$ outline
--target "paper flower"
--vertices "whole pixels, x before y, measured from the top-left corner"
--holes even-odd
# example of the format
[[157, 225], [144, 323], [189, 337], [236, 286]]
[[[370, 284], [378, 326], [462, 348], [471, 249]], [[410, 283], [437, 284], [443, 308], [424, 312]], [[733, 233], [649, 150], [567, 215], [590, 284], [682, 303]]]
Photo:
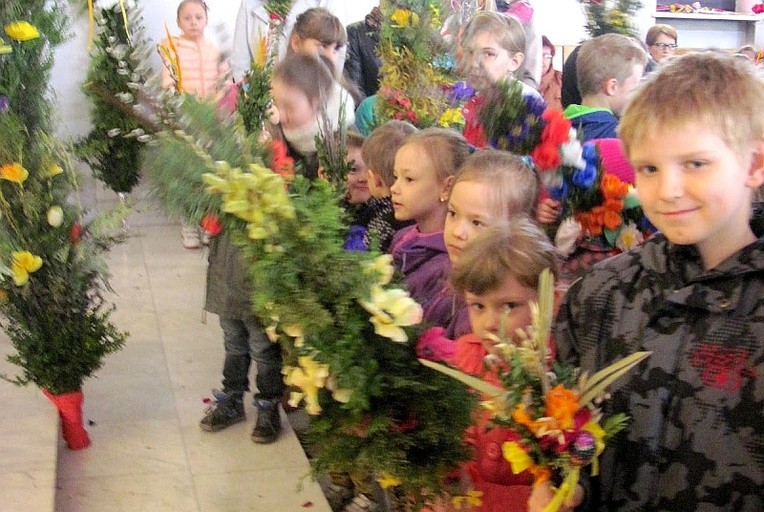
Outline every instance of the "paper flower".
[[31, 24], [25, 21], [18, 21], [7, 24], [5, 27], [5, 32], [10, 38], [21, 42], [35, 39], [40, 37], [39, 31]]
[[381, 286], [387, 285], [392, 279], [395, 270], [392, 264], [392, 255], [388, 254], [382, 254], [376, 258], [371, 262], [364, 264], [364, 272], [368, 275], [377, 275], [379, 280], [375, 283]]
[[215, 236], [219, 235], [222, 231], [222, 225], [220, 221], [217, 216], [213, 213], [206, 213], [202, 219], [200, 224], [205, 234], [211, 236]]
[[378, 286], [373, 288], [370, 301], [360, 301], [361, 305], [372, 315], [371, 322], [375, 328], [375, 332], [396, 342], [406, 342], [409, 338], [401, 327], [415, 325], [421, 322], [423, 313], [421, 306], [409, 296], [408, 292], [397, 288], [386, 290]]
[[27, 170], [18, 163], [10, 163], [0, 167], [0, 179], [1, 179], [17, 183], [20, 185], [27, 179], [29, 174]]
[[319, 403], [318, 396], [319, 389], [324, 388], [329, 376], [329, 366], [318, 362], [309, 356], [299, 356], [298, 361], [299, 367], [285, 366], [282, 370], [284, 377], [284, 383], [288, 386], [295, 386], [301, 390], [298, 392], [292, 392], [290, 396], [289, 404], [295, 407], [303, 400], [305, 401], [305, 409], [308, 414], [315, 415], [319, 415], [322, 409]]
[[18, 286], [22, 286], [28, 282], [29, 274], [34, 272], [40, 269], [43, 263], [42, 258], [27, 251], [12, 252], [12, 272], [14, 283]]
[[419, 23], [419, 16], [415, 13], [408, 9], [396, 9], [390, 18], [398, 27], [404, 28], [409, 26], [413, 27], [417, 27]]
[[387, 473], [383, 473], [377, 480], [377, 481], [383, 489], [387, 489], [393, 487], [399, 486], [401, 484], [401, 480]]
[[63, 209], [59, 206], [53, 206], [48, 209], [47, 215], [47, 221], [49, 225], [55, 228], [61, 226], [63, 219]]

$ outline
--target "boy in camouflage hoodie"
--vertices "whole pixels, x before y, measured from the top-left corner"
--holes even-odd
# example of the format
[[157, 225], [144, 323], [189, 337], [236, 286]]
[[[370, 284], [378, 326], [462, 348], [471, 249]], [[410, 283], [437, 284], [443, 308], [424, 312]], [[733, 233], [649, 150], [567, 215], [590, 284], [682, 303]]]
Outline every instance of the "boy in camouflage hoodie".
[[[620, 135], [636, 174], [636, 187], [646, 215], [660, 232], [640, 247], [599, 264], [571, 287], [556, 322], [558, 357], [578, 364], [591, 373], [637, 350], [653, 351], [651, 357], [617, 383], [605, 413], [625, 412], [631, 417], [626, 431], [609, 443], [601, 458], [600, 476], [590, 480], [576, 501], [593, 510], [706, 511], [764, 511], [764, 239], [760, 219], [752, 217], [752, 196], [764, 181], [764, 82], [748, 63], [713, 51], [682, 56], [651, 76], [634, 97], [621, 120]], [[550, 499], [549, 485], [535, 488], [530, 503], [532, 511]]]

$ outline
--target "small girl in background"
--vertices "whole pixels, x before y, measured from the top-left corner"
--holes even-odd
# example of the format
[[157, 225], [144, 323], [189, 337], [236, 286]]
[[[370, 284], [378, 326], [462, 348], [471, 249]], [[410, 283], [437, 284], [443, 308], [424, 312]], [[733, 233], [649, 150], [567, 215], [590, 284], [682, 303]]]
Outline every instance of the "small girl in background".
[[[223, 60], [221, 51], [204, 37], [204, 31], [208, 23], [208, 9], [206, 3], [201, 0], [181, 0], [177, 10], [177, 23], [181, 31], [181, 36], [173, 36], [171, 42], [166, 38], [160, 42], [160, 53], [166, 60], [162, 70], [162, 86], [167, 89], [174, 87], [181, 93], [188, 93], [206, 99], [213, 99], [219, 96], [222, 91], [225, 78], [229, 71], [227, 64]], [[166, 59], [168, 55], [176, 58], [178, 70], [173, 71], [173, 66]], [[177, 53], [173, 55], [172, 46]]]
[[443, 128], [427, 128], [408, 137], [395, 156], [394, 171], [395, 181], [390, 189], [395, 217], [398, 221], [412, 220], [417, 223], [396, 233], [391, 245], [394, 266], [402, 273], [410, 294], [424, 308], [424, 321], [434, 325], [447, 326], [453, 315], [451, 299], [440, 296], [440, 291], [447, 282], [450, 266], [443, 237], [447, 207], [446, 202], [457, 170], [469, 154], [469, 146], [461, 135], [451, 130]]
[[[488, 228], [508, 221], [518, 216], [534, 217], [541, 186], [539, 175], [520, 157], [501, 150], [481, 150], [467, 158], [458, 173], [450, 194], [444, 230], [444, 238], [451, 265], [458, 264], [463, 253], [475, 237]], [[455, 293], [449, 282], [439, 293], [441, 297], [450, 298], [454, 314], [448, 326], [430, 328], [421, 335], [417, 344], [417, 351], [420, 357], [453, 364], [456, 351], [455, 339], [470, 332], [470, 327], [467, 308], [460, 293]]]
[[[348, 127], [354, 122], [354, 105], [352, 99], [336, 80], [330, 62], [324, 58], [307, 54], [291, 54], [275, 66], [271, 80], [273, 102], [277, 112], [270, 120], [287, 144], [291, 156], [301, 164], [303, 174], [313, 180], [318, 174], [318, 162], [315, 138], [326, 127], [333, 133], [341, 126]], [[326, 126], [322, 117], [326, 116]]]
[[[463, 295], [467, 305], [472, 333], [457, 339], [454, 366], [463, 371], [498, 386], [502, 386], [496, 366], [489, 365], [485, 357], [493, 352], [499, 332], [513, 333], [518, 329], [526, 329], [532, 323], [530, 303], [538, 301], [539, 276], [545, 268], [556, 274], [556, 251], [544, 231], [534, 222], [525, 216], [518, 216], [505, 223], [501, 223], [486, 229], [473, 240], [454, 264], [451, 281], [457, 292]], [[502, 447], [505, 442], [517, 441], [521, 436], [504, 427], [491, 427], [485, 410], [476, 411], [476, 424], [467, 431], [467, 442], [474, 447], [476, 457], [464, 467], [475, 491], [482, 491], [482, 504], [472, 510], [479, 512], [527, 512], [533, 478], [528, 471], [515, 475], [502, 454]]]
[[[204, 31], [208, 23], [207, 6], [202, 0], [181, 0], [177, 10], [177, 23], [181, 31], [181, 36], [173, 36], [171, 41], [166, 38], [161, 41], [159, 51], [164, 63], [162, 70], [162, 87], [166, 89], [175, 89], [178, 94], [187, 93], [206, 99], [215, 101], [223, 96], [223, 88], [229, 69], [222, 57], [221, 51], [204, 37]], [[183, 247], [189, 249], [199, 248], [201, 244], [198, 228], [189, 224], [184, 224], [181, 233]]]
[[371, 196], [368, 180], [367, 167], [362, 156], [362, 147], [366, 138], [356, 132], [348, 131], [346, 138], [347, 161], [351, 166], [347, 174], [345, 183], [346, 187], [346, 193], [343, 202], [343, 206], [349, 218], [350, 226], [343, 247], [347, 250], [354, 250], [365, 251], [369, 249], [367, 236], [372, 213], [368, 204]]
[[[463, 133], [469, 143], [479, 148], [485, 147], [487, 143], [483, 129], [477, 117], [484, 101], [484, 95], [493, 85], [502, 80], [517, 80], [516, 74], [522, 67], [525, 56], [526, 39], [523, 27], [517, 19], [495, 12], [478, 12], [470, 18], [465, 28], [462, 43], [463, 52], [461, 66], [469, 83], [476, 89], [476, 95], [467, 102], [463, 110], [465, 121]], [[523, 94], [543, 100], [536, 90], [521, 81]]]

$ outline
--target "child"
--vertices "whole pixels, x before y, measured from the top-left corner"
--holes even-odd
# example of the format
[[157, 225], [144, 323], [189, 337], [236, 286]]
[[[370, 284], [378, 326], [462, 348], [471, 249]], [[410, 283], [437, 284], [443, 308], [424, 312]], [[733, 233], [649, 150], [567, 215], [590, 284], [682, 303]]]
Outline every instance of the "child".
[[[599, 491], [587, 497], [601, 510], [715, 510], [764, 511], [764, 461], [762, 457], [764, 414], [764, 235], [751, 217], [751, 194], [764, 183], [764, 117], [753, 114], [764, 110], [764, 82], [749, 63], [718, 52], [691, 53], [663, 65], [638, 91], [621, 119], [620, 135], [636, 173], [636, 189], [645, 213], [660, 233], [635, 249], [594, 267], [583, 279], [573, 284], [559, 313], [555, 331], [560, 359], [581, 365], [590, 375], [605, 365], [639, 350], [652, 351], [652, 356], [622, 379], [608, 403], [608, 414], [623, 412], [629, 416], [626, 433], [609, 442], [600, 459]], [[537, 511], [549, 498], [549, 487], [535, 488], [532, 503]]]
[[[368, 175], [367, 180], [369, 190], [372, 196], [369, 202], [369, 207], [373, 213], [369, 223], [368, 235], [377, 237], [380, 252], [388, 252], [394, 233], [398, 230], [410, 225], [413, 221], [399, 221], [395, 219], [390, 189], [395, 180], [394, 175], [394, 167], [395, 155], [408, 136], [416, 132], [417, 128], [411, 124], [403, 121], [391, 120], [374, 130], [364, 142], [361, 151], [361, 156], [366, 165]], [[371, 242], [369, 238], [366, 242], [368, 247]]]
[[423, 306], [425, 322], [444, 327], [448, 325], [453, 315], [451, 299], [440, 297], [440, 291], [446, 283], [450, 265], [443, 238], [443, 233], [447, 207], [446, 202], [457, 170], [469, 154], [469, 146], [461, 135], [451, 130], [443, 128], [427, 128], [408, 137], [395, 156], [394, 171], [395, 181], [390, 189], [395, 218], [400, 221], [414, 220], [417, 224], [403, 229], [395, 234], [391, 246], [394, 265], [402, 274], [411, 296]]
[[365, 138], [356, 132], [348, 131], [346, 138], [347, 160], [351, 165], [346, 177], [346, 192], [343, 206], [350, 218], [350, 227], [343, 247], [348, 250], [356, 250], [365, 251], [369, 249], [368, 238], [368, 229], [372, 214], [372, 211], [368, 204], [371, 196], [368, 180], [367, 168], [361, 153]]
[[267, 444], [275, 441], [281, 431], [279, 404], [284, 388], [281, 372], [282, 366], [281, 345], [270, 341], [259, 321], [255, 318], [250, 300], [252, 293], [249, 276], [240, 258], [240, 253], [226, 235], [211, 237], [209, 248], [205, 310], [218, 315], [224, 338], [225, 356], [223, 366], [222, 391], [213, 391], [215, 401], [200, 422], [200, 428], [212, 432], [219, 431], [246, 419], [243, 403], [243, 395], [249, 388], [249, 372], [252, 360], [256, 361], [256, 383], [258, 392], [254, 395], [254, 404], [258, 412], [256, 424], [251, 435], [252, 442]]
[[[323, 58], [312, 55], [292, 54], [275, 66], [272, 77], [272, 97], [277, 113], [272, 121], [276, 122], [292, 156], [302, 163], [304, 175], [312, 179], [317, 177], [318, 167], [317, 152], [315, 139], [322, 129], [327, 128], [333, 132], [337, 130], [341, 124], [348, 128], [353, 122], [353, 101], [334, 78], [330, 63]], [[327, 116], [326, 127], [322, 116]]]
[[[507, 79], [516, 80], [515, 74], [523, 65], [526, 42], [523, 26], [515, 18], [506, 16], [496, 12], [479, 12], [471, 17], [465, 28], [462, 41], [463, 53], [461, 65], [470, 84], [475, 88], [477, 95], [468, 101], [464, 108], [465, 123], [463, 134], [469, 143], [479, 148], [486, 147], [485, 135], [478, 119], [478, 114], [483, 101], [482, 94], [499, 81]], [[536, 90], [523, 83], [523, 93], [542, 99]]]
[[[555, 273], [556, 263], [555, 249], [542, 229], [526, 216], [517, 216], [506, 223], [499, 223], [482, 231], [469, 245], [454, 264], [451, 281], [458, 293], [462, 294], [467, 304], [472, 333], [458, 339], [454, 365], [462, 371], [480, 378], [495, 385], [501, 386], [496, 367], [488, 365], [486, 358], [492, 351], [501, 328], [508, 333], [529, 327], [532, 321], [530, 303], [538, 301], [538, 283], [541, 272], [546, 268]], [[465, 466], [475, 490], [482, 492], [482, 504], [472, 510], [483, 512], [502, 512], [525, 511], [533, 479], [528, 472], [513, 474], [508, 462], [502, 457], [502, 443], [519, 440], [519, 436], [510, 430], [499, 427], [489, 428], [487, 415], [477, 413], [477, 423], [468, 430], [468, 442], [475, 447], [475, 458]]]
[[[476, 236], [487, 228], [509, 220], [516, 216], [534, 216], [541, 186], [539, 175], [520, 157], [500, 150], [481, 150], [467, 158], [458, 173], [450, 193], [444, 231], [444, 239], [451, 264], [456, 265], [460, 260], [462, 254]], [[434, 327], [424, 332], [417, 343], [418, 355], [427, 359], [452, 363], [455, 351], [454, 340], [470, 331], [468, 310], [459, 293], [454, 293], [452, 286], [444, 286], [439, 295], [452, 301], [454, 314], [450, 323], [442, 328]]]
[[[172, 43], [165, 38], [160, 43], [160, 54], [165, 58], [168, 54], [177, 59], [180, 77], [171, 71], [172, 65], [166, 62], [162, 69], [162, 86], [166, 89], [175, 88], [178, 93], [189, 93], [205, 99], [216, 99], [221, 96], [223, 81], [228, 72], [228, 66], [223, 62], [220, 50], [204, 38], [204, 31], [208, 23], [207, 6], [202, 0], [182, 0], [177, 9], [177, 22], [182, 33], [180, 37], [172, 37]], [[181, 233], [183, 247], [189, 249], [198, 249], [201, 244], [198, 227], [184, 224]], [[173, 56], [172, 46], [177, 53]]]
[[611, 33], [596, 37], [584, 43], [577, 57], [576, 63], [578, 86], [582, 99], [580, 105], [571, 104], [564, 111], [565, 116], [572, 120], [574, 127], [582, 131], [584, 141], [602, 138], [615, 138], [618, 119], [631, 96], [640, 83], [647, 60], [644, 50], [626, 36]]

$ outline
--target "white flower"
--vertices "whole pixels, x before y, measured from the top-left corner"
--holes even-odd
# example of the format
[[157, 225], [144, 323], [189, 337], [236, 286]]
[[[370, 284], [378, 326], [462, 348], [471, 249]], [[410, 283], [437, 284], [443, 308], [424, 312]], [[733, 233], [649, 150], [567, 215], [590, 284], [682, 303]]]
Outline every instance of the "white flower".
[[376, 283], [383, 286], [390, 282], [394, 274], [394, 268], [392, 264], [392, 255], [388, 254], [382, 254], [376, 258], [371, 262], [367, 262], [363, 264], [364, 270], [366, 274], [379, 276], [379, 281]]
[[53, 227], [58, 227], [62, 225], [63, 219], [64, 214], [62, 208], [59, 206], [52, 206], [47, 213], [47, 220], [49, 225]]
[[421, 322], [423, 313], [422, 308], [417, 302], [412, 299], [406, 291], [396, 288], [388, 290], [375, 286], [372, 290], [371, 301], [359, 301], [368, 312], [372, 314], [371, 321], [375, 328], [376, 333], [397, 342], [406, 342], [408, 338], [405, 332], [401, 327], [415, 325]]
[[623, 251], [627, 251], [643, 242], [644, 240], [644, 236], [633, 222], [630, 222], [622, 227], [616, 239], [615, 244], [617, 248]]
[[570, 256], [574, 251], [576, 247], [576, 243], [583, 230], [581, 224], [571, 217], [569, 217], [562, 221], [555, 236], [555, 245], [558, 255], [564, 258]]
[[582, 145], [579, 140], [575, 138], [561, 145], [560, 149], [562, 158], [563, 165], [584, 169], [586, 166], [586, 162], [583, 157]]

